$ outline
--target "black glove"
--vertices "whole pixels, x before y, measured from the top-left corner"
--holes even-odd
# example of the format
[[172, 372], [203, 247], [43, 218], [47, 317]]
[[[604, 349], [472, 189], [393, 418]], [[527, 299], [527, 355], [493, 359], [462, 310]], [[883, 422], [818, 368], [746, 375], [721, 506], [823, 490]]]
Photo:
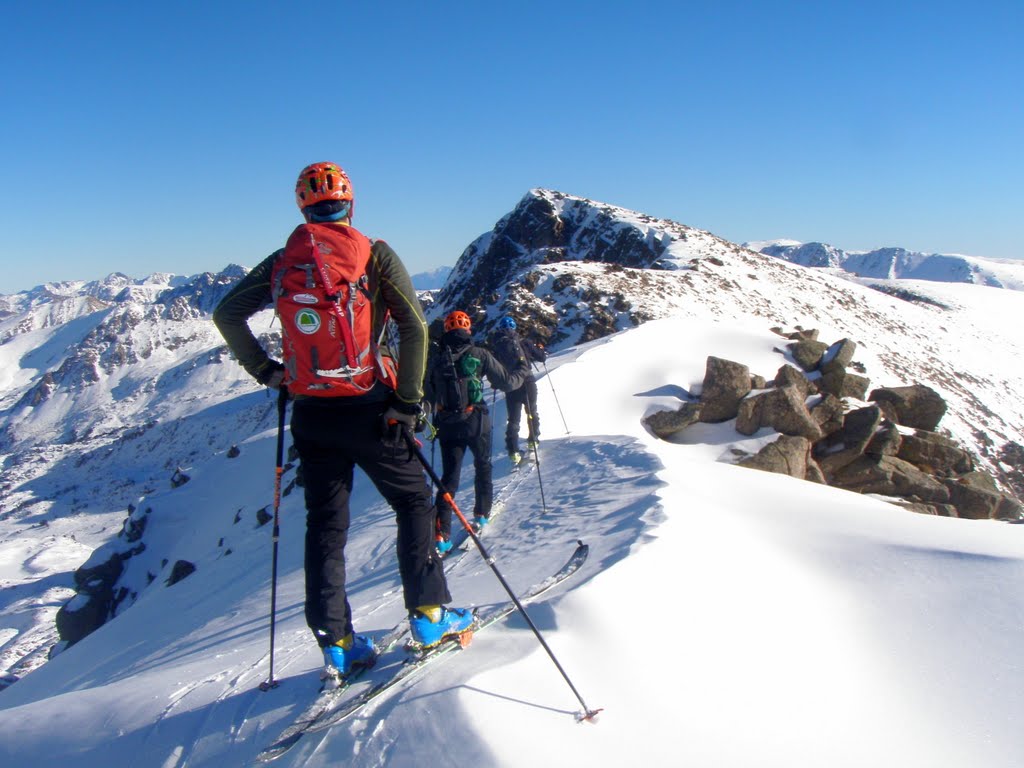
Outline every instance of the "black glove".
[[407, 427], [415, 432], [421, 432], [426, 424], [426, 418], [420, 403], [407, 403], [393, 396], [383, 415], [383, 427], [385, 437], [389, 439], [401, 438], [401, 429]]
[[267, 363], [258, 372], [255, 377], [257, 382], [272, 389], [277, 390], [281, 387], [285, 376], [285, 368], [283, 364], [273, 359], [268, 359]]

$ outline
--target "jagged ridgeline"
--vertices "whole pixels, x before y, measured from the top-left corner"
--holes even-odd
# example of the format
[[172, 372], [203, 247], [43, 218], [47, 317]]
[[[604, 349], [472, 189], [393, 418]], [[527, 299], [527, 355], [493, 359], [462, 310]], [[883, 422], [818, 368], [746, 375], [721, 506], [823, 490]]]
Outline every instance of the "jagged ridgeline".
[[[488, 332], [501, 314], [512, 310], [529, 335], [553, 342], [582, 343], [651, 319], [682, 311], [696, 298], [702, 304], [721, 303], [723, 316], [732, 315], [725, 303], [777, 321], [798, 324], [818, 315], [818, 307], [806, 306], [807, 316], [799, 316], [799, 306], [780, 306], [761, 291], [743, 289], [751, 269], [765, 277], [794, 274], [779, 269], [760, 253], [801, 266], [823, 268], [858, 279], [873, 289], [922, 304], [936, 301], [912, 290], [890, 284], [899, 278], [968, 283], [1024, 290], [1024, 271], [1019, 264], [954, 255], [919, 253], [900, 248], [886, 248], [864, 253], [847, 252], [821, 243], [795, 244], [759, 243], [746, 248], [681, 223], [550, 190], [533, 189], [508, 214], [464, 251], [443, 289], [437, 293], [428, 314], [433, 319], [457, 308], [469, 312], [478, 330]], [[719, 289], [704, 297], [691, 289], [710, 286]], [[807, 290], [817, 290], [817, 277], [807, 283]], [[701, 277], [692, 273], [708, 268]]]
[[469, 312], [478, 331], [489, 331], [498, 317], [507, 312], [515, 312], [523, 330], [548, 344], [582, 343], [663, 315], [659, 309], [646, 306], [643, 295], [659, 290], [668, 295], [674, 294], [675, 279], [660, 278], [658, 272], [677, 272], [695, 269], [700, 260], [738, 251], [738, 247], [708, 233], [674, 222], [550, 190], [534, 189], [512, 211], [465, 250], [431, 310], [431, 316], [438, 316], [457, 308]]

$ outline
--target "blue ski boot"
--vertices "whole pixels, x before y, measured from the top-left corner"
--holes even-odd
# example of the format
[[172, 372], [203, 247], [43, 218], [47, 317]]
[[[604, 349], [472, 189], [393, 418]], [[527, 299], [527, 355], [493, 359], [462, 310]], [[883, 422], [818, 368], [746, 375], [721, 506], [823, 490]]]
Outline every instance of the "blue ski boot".
[[413, 640], [422, 647], [427, 648], [438, 645], [444, 638], [458, 634], [470, 628], [474, 619], [472, 611], [467, 608], [448, 608], [438, 605], [432, 606], [421, 606], [409, 616], [411, 633]]
[[444, 556], [452, 549], [453, 544], [451, 540], [438, 535], [436, 538], [436, 548], [439, 555]]
[[333, 677], [339, 680], [343, 680], [355, 669], [372, 667], [376, 661], [377, 653], [372, 640], [369, 636], [355, 635], [351, 633], [337, 643], [323, 648], [325, 663], [324, 677]]
[[489, 518], [485, 516], [476, 516], [473, 518], [472, 525], [475, 532], [479, 534], [485, 527], [489, 522]]

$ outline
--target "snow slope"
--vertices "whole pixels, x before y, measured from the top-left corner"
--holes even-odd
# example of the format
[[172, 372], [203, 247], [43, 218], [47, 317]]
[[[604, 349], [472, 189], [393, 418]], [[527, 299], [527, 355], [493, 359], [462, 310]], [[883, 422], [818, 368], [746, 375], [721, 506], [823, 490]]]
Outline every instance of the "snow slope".
[[[302, 741], [279, 764], [294, 766], [544, 765], [859, 766], [1018, 766], [1024, 762], [1024, 737], [1016, 721], [1024, 701], [1024, 677], [1018, 651], [1024, 607], [1024, 526], [916, 515], [870, 498], [719, 462], [732, 443], [771, 440], [766, 433], [743, 439], [729, 425], [695, 425], [678, 444], [655, 440], [639, 423], [650, 410], [678, 405], [681, 391], [697, 389], [709, 354], [745, 362], [755, 371], [772, 372], [785, 360], [761, 318], [676, 317], [652, 322], [552, 357], [540, 385], [543, 436], [540, 468], [512, 470], [504, 458], [495, 458], [496, 491], [516, 486], [487, 541], [510, 583], [521, 589], [559, 567], [580, 537], [594, 548], [582, 573], [529, 610], [590, 707], [605, 708], [596, 725], [575, 723], [579, 704], [518, 616], [477, 636], [473, 646], [335, 728]], [[41, 766], [247, 766], [314, 694], [319, 657], [301, 616], [303, 507], [298, 492], [283, 498], [276, 674], [282, 685], [266, 694], [256, 688], [267, 672], [270, 531], [254, 518], [270, 500], [274, 449], [273, 413], [267, 411], [234, 460], [222, 454], [195, 467], [190, 484], [147, 496], [152, 526], [178, 541], [166, 554], [190, 553], [198, 571], [173, 587], [164, 587], [165, 570], [125, 613], [0, 694], [0, 763]], [[350, 545], [352, 601], [359, 631], [383, 630], [402, 618], [390, 514], [359, 477]], [[501, 589], [475, 552], [448, 566], [455, 602], [483, 604], [504, 599]], [[981, 327], [1020, 316], [1020, 295], [1002, 305], [976, 298], [976, 286], [944, 286], [947, 300], [983, 303]], [[998, 355], [1002, 344], [965, 334], [962, 353]], [[241, 396], [254, 408], [267, 400], [256, 393]], [[504, 423], [500, 398], [494, 420]]]

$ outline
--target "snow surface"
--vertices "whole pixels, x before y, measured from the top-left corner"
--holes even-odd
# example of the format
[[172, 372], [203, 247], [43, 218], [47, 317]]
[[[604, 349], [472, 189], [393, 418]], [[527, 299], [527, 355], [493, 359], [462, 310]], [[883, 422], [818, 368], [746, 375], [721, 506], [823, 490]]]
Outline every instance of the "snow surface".
[[[472, 646], [336, 727], [303, 740], [278, 763], [285, 766], [559, 765], [827, 766], [1019, 766], [1024, 764], [1024, 734], [1017, 721], [1024, 702], [1024, 676], [1019, 649], [1024, 619], [1024, 526], [916, 515], [876, 499], [723, 463], [730, 447], [773, 438], [763, 433], [744, 439], [728, 424], [693, 426], [675, 443], [656, 440], [639, 422], [651, 410], [673, 408], [700, 385], [707, 355], [729, 358], [770, 374], [786, 360], [764, 322], [674, 316], [551, 357], [539, 385], [543, 437], [540, 466], [515, 469], [496, 456], [495, 491], [508, 502], [485, 541], [513, 587], [521, 590], [560, 567], [579, 538], [592, 546], [581, 573], [528, 609], [589, 707], [604, 710], [595, 724], [574, 722], [579, 703], [518, 615], [478, 635]], [[188, 485], [148, 495], [149, 526], [197, 564], [197, 573], [170, 588], [157, 581], [117, 618], [0, 694], [0, 765], [92, 767], [246, 766], [315, 695], [320, 658], [302, 617], [302, 502], [298, 491], [283, 497], [275, 675], [282, 684], [267, 694], [257, 688], [267, 674], [271, 526], [258, 527], [254, 514], [271, 501], [275, 430], [271, 408], [233, 460], [222, 454], [195, 467]], [[358, 631], [382, 631], [402, 619], [392, 515], [361, 476], [353, 500], [349, 580]], [[505, 599], [499, 584], [474, 551], [448, 566], [455, 604], [485, 604]], [[979, 327], [1012, 327], [1021, 310], [1020, 293], [945, 284], [941, 292], [952, 302], [981, 301]], [[68, 571], [81, 563], [72, 544], [33, 562], [31, 547], [3, 548], [4, 569], [52, 568], [63, 551]], [[1005, 337], [970, 339], [966, 329], [962, 353], [997, 355]], [[252, 390], [234, 397], [250, 408], [266, 408], [267, 396]], [[470, 506], [473, 468], [467, 465], [459, 501]], [[496, 425], [505, 421], [500, 397], [494, 410]]]

